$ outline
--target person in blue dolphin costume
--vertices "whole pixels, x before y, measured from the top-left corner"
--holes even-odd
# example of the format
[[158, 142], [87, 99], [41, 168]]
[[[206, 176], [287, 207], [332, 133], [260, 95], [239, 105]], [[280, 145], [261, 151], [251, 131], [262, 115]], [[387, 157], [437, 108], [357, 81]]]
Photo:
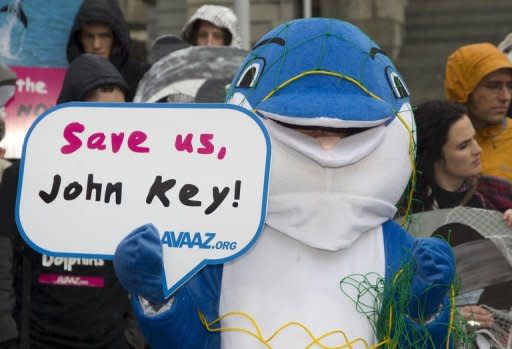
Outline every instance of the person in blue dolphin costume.
[[[262, 118], [272, 140], [272, 165], [267, 215], [263, 232], [249, 251], [238, 259], [221, 265], [210, 265], [201, 270], [168, 299], [164, 299], [162, 289], [162, 250], [159, 234], [153, 225], [145, 225], [132, 232], [119, 245], [113, 260], [120, 282], [133, 294], [132, 300], [141, 328], [152, 348], [372, 348], [381, 347], [452, 348], [453, 303], [450, 296], [454, 274], [454, 259], [450, 248], [444, 241], [434, 238], [414, 239], [391, 220], [396, 211], [395, 206], [409, 181], [414, 160], [414, 127], [407, 87], [391, 61], [379, 47], [355, 26], [335, 19], [316, 18], [291, 21], [272, 30], [257, 42], [236, 75], [228, 92], [228, 102], [248, 108]], [[370, 287], [348, 297], [344, 281], [362, 275]], [[409, 278], [400, 292], [396, 286], [407, 274]], [[384, 332], [375, 330], [378, 321], [385, 321]], [[374, 310], [375, 318], [362, 310], [363, 306]], [[369, 289], [382, 291], [382, 299]]]

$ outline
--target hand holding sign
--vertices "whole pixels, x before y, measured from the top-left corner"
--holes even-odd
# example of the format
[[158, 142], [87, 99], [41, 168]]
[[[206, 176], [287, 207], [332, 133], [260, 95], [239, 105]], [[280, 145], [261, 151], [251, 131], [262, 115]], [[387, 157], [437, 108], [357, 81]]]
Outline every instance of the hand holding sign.
[[164, 284], [162, 275], [163, 269], [162, 248], [160, 241], [159, 233], [153, 225], [147, 224], [136, 229], [123, 239], [117, 248], [114, 256], [113, 263], [117, 276], [123, 287], [133, 295], [142, 297], [154, 304], [160, 304], [164, 303], [165, 298], [162, 285]]
[[69, 104], [51, 110], [39, 118], [30, 129], [24, 147], [17, 213], [18, 224], [23, 236], [32, 247], [46, 255], [104, 258], [112, 258], [117, 245], [127, 233], [150, 221], [160, 233], [165, 275], [164, 294], [169, 295], [205, 265], [222, 263], [237, 257], [249, 249], [263, 227], [270, 160], [270, 141], [264, 127], [258, 118], [237, 107], [226, 105]]

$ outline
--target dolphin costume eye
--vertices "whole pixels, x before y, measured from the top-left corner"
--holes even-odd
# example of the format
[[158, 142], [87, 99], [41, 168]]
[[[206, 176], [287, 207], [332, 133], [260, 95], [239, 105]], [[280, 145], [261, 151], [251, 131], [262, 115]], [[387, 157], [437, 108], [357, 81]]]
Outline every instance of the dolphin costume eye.
[[407, 97], [410, 95], [409, 91], [405, 83], [399, 75], [388, 67], [386, 70], [388, 81], [393, 91], [396, 98], [399, 99]]
[[256, 58], [250, 62], [242, 72], [236, 84], [236, 88], [240, 87], [243, 88], [250, 88], [254, 87], [260, 76], [265, 64], [264, 58]]

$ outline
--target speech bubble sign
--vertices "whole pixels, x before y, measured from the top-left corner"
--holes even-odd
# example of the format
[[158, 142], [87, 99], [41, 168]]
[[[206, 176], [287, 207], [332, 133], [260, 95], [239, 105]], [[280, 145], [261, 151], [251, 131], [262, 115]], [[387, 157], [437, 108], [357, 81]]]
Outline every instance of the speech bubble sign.
[[258, 117], [239, 107], [225, 104], [163, 104], [69, 103], [52, 108], [38, 118], [29, 130], [24, 144], [16, 209], [17, 223], [23, 237], [30, 246], [41, 253], [53, 256], [111, 259], [119, 242], [130, 232], [143, 224], [151, 223], [157, 227], [161, 235], [164, 269], [164, 295], [170, 295], [192, 276], [206, 265], [224, 263], [245, 253], [256, 240], [264, 225], [270, 166], [270, 139], [264, 126]]

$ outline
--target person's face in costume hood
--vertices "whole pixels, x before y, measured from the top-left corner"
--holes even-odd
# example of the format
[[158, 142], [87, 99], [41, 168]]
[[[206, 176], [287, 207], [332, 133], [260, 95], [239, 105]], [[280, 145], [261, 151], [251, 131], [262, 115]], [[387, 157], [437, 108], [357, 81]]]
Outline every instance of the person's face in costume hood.
[[[414, 141], [412, 114], [406, 86], [390, 59], [375, 43], [354, 26], [339, 20], [317, 18], [306, 20], [296, 20], [280, 26], [268, 33], [257, 42], [234, 78], [228, 92], [228, 102], [250, 110], [262, 118], [271, 135], [273, 151], [272, 156], [271, 194], [273, 200], [290, 193], [328, 193], [333, 197], [337, 195], [369, 198], [383, 207], [382, 217], [389, 217], [411, 174], [412, 145]], [[333, 179], [324, 182], [326, 173]]]

